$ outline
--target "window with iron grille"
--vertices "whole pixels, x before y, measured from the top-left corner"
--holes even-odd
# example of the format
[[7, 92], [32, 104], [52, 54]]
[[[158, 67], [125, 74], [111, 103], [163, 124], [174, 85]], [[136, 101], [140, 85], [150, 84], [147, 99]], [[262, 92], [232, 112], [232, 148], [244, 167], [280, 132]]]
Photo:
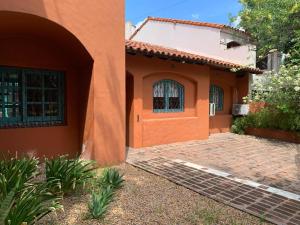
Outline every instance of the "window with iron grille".
[[163, 80], [156, 82], [153, 87], [153, 111], [156, 112], [180, 112], [184, 111], [184, 86], [179, 83], [173, 80]]
[[215, 110], [217, 111], [221, 111], [223, 110], [224, 98], [224, 92], [222, 88], [218, 86], [214, 85], [211, 85], [210, 88], [210, 103], [214, 103], [215, 105]]
[[0, 127], [21, 127], [32, 126], [51, 125], [64, 124], [64, 73], [55, 71], [27, 69], [0, 67]]

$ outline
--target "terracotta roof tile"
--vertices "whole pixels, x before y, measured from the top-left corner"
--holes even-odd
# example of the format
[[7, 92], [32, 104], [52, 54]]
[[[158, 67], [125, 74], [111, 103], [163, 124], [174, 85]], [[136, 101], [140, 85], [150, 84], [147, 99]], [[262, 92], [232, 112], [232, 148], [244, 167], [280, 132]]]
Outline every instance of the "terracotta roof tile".
[[141, 42], [129, 40], [126, 43], [126, 52], [129, 53], [139, 54], [149, 56], [153, 56], [169, 58], [169, 59], [177, 61], [179, 60], [186, 63], [195, 64], [205, 64], [213, 66], [227, 69], [231, 69], [235, 68], [242, 71], [246, 71], [251, 73], [260, 74], [263, 72], [257, 68], [245, 66], [217, 59], [199, 55], [173, 49]]
[[147, 17], [147, 18], [140, 27], [138, 27], [136, 31], [131, 35], [130, 39], [132, 39], [142, 28], [148, 21], [152, 21], [165, 22], [172, 23], [176, 24], [176, 23], [180, 24], [184, 24], [198, 26], [210, 27], [214, 28], [231, 30], [248, 36], [251, 36], [250, 33], [244, 31], [227, 25], [221, 24], [212, 23], [195, 21], [185, 20], [173, 19], [167, 18], [151, 17]]

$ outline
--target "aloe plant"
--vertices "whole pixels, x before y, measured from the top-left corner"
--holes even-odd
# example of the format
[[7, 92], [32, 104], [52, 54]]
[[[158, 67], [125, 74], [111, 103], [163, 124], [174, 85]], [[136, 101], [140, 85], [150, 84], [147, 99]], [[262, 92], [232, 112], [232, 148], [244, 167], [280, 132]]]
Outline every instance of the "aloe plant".
[[117, 169], [114, 168], [104, 169], [102, 176], [100, 178], [100, 183], [104, 188], [110, 186], [114, 189], [118, 189], [121, 187], [122, 187], [124, 181], [123, 176], [124, 175], [121, 175]]
[[[47, 159], [45, 160], [46, 164], [46, 176], [48, 183], [49, 181], [58, 180], [60, 183], [62, 193], [67, 193], [72, 191], [79, 187], [82, 187], [94, 177], [95, 162], [91, 161], [85, 161], [78, 158], [74, 159], [68, 159], [67, 156], [59, 156], [61, 157], [51, 160]], [[60, 190], [55, 190], [58, 191]]]
[[112, 201], [114, 193], [112, 187], [109, 186], [99, 192], [93, 192], [92, 195], [91, 200], [89, 204], [89, 211], [93, 219], [98, 219], [102, 217], [103, 217], [107, 210], [109, 203]]

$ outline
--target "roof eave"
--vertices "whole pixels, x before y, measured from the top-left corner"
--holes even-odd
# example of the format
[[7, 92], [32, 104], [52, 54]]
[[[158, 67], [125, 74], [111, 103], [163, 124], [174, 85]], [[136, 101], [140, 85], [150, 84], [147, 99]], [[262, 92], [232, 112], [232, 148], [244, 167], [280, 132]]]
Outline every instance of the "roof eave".
[[236, 69], [237, 71], [253, 73], [254, 74], [261, 74], [264, 72], [260, 70], [255, 68], [246, 67], [232, 66], [224, 65], [212, 62], [209, 62], [209, 60], [201, 59], [195, 59], [188, 57], [184, 57], [178, 56], [175, 54], [168, 54], [151, 51], [143, 50], [139, 49], [135, 49], [132, 47], [127, 47], [126, 45], [126, 53], [131, 54], [140, 55], [148, 57], [154, 57], [162, 59], [168, 59], [172, 61], [183, 63], [201, 65], [208, 65], [217, 68], [228, 70]]

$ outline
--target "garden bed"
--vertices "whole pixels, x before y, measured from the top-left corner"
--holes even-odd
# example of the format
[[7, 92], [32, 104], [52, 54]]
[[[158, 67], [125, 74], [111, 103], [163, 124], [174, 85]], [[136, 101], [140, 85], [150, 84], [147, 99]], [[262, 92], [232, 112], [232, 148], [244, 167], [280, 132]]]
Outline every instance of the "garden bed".
[[88, 212], [87, 202], [89, 201], [89, 193], [76, 193], [69, 196], [65, 197], [62, 203], [64, 207], [64, 212], [58, 212], [57, 215], [53, 214], [45, 218], [38, 224], [43, 224], [78, 225], [82, 224], [97, 225], [116, 225], [145, 224], [149, 225], [154, 224], [170, 225], [175, 224], [185, 225], [200, 224], [226, 224], [230, 225], [235, 224], [264, 224], [260, 219], [243, 212], [217, 202], [164, 179], [131, 166], [127, 164], [118, 167], [121, 173], [125, 174], [125, 180], [124, 187], [118, 191], [115, 200], [110, 205], [104, 219], [99, 220], [89, 219], [85, 219]]
[[296, 132], [285, 131], [281, 130], [272, 129], [264, 128], [246, 128], [245, 132], [246, 134], [264, 138], [275, 139], [283, 141], [296, 143], [300, 144], [300, 134]]

